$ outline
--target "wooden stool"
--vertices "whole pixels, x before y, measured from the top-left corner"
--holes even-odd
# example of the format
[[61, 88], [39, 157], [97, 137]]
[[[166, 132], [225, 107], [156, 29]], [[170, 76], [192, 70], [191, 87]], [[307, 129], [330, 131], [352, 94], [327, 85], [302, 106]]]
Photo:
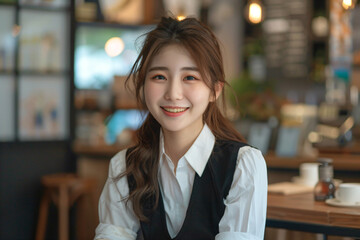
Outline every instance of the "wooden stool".
[[78, 202], [78, 210], [77, 223], [77, 227], [78, 239], [85, 239], [86, 231], [84, 225], [89, 218], [85, 218], [84, 214], [86, 211], [84, 208], [84, 197], [88, 195], [93, 204], [92, 205], [93, 211], [89, 211], [95, 214], [96, 209], [95, 203], [96, 201], [94, 192], [95, 192], [96, 183], [93, 179], [87, 178], [83, 178], [77, 177], [75, 174], [62, 173], [58, 174], [54, 174], [43, 176], [41, 182], [44, 187], [44, 192], [40, 202], [38, 222], [36, 233], [36, 240], [44, 240], [46, 229], [48, 210], [51, 200], [58, 208], [58, 228], [59, 240], [69, 240], [69, 208], [76, 202]]

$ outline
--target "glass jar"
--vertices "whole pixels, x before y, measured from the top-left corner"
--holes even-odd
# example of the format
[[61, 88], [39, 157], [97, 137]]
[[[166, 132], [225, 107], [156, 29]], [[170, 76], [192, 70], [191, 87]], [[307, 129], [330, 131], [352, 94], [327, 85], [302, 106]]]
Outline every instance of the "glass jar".
[[314, 196], [316, 201], [325, 201], [326, 199], [330, 199], [335, 197], [335, 186], [333, 180], [333, 166], [332, 164], [333, 160], [328, 158], [319, 158], [317, 161], [320, 163], [319, 168], [319, 180], [315, 186], [314, 189]]

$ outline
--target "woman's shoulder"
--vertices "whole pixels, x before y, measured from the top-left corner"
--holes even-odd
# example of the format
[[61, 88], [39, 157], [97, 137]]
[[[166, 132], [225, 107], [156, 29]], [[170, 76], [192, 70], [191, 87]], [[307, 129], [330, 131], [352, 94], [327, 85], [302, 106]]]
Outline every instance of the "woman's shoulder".
[[115, 155], [114, 155], [110, 161], [109, 170], [109, 177], [113, 177], [112, 178], [116, 177], [120, 174], [124, 172], [126, 169], [126, 155], [127, 149], [123, 149]]
[[258, 149], [250, 145], [247, 144], [243, 145], [243, 146], [239, 148], [239, 155], [248, 155], [253, 156], [253, 155], [258, 157], [260, 155], [262, 157], [263, 157], [262, 152]]
[[253, 168], [266, 168], [266, 162], [262, 153], [260, 150], [254, 147], [249, 145], [242, 146], [244, 147], [239, 148], [237, 162], [238, 167]]

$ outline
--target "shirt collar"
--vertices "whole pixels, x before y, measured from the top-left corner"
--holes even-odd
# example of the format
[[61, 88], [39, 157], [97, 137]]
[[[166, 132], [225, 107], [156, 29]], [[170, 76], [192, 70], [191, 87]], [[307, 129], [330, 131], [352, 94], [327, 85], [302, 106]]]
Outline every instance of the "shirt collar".
[[[183, 157], [200, 177], [201, 177], [210, 156], [214, 146], [215, 142], [215, 137], [207, 125], [208, 124], [204, 124], [204, 126], [199, 135], [188, 151], [187, 151]], [[161, 165], [163, 160], [163, 156], [165, 153], [164, 144], [164, 140], [163, 135], [161, 130], [160, 137], [160, 163]]]

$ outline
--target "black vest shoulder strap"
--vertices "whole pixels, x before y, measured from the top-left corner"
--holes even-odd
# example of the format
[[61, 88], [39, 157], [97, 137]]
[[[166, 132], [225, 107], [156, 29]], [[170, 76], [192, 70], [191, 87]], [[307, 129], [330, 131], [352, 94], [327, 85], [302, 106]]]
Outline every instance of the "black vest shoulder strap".
[[231, 186], [236, 165], [238, 153], [240, 148], [248, 145], [242, 142], [228, 141], [222, 141], [218, 140], [215, 145], [212, 155], [209, 160], [208, 164], [213, 175], [213, 179], [216, 179], [214, 187], [219, 190], [219, 192], [224, 199], [227, 196]]

